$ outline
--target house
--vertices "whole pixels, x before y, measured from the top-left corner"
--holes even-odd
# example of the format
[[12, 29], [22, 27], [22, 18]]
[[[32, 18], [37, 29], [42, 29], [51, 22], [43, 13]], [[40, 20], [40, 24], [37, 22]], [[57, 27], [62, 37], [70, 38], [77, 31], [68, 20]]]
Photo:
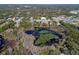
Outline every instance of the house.
[[49, 23], [48, 19], [44, 18], [46, 17], [41, 17], [41, 24], [46, 23], [44, 24], [48, 24]]
[[22, 22], [23, 17], [16, 17], [12, 20], [16, 23], [15, 26], [18, 27], [19, 27], [21, 20]]
[[54, 23], [55, 21], [57, 25], [60, 25], [60, 21], [59, 23], [60, 19], [59, 17], [52, 17]]
[[79, 23], [79, 17], [74, 18], [72, 17], [67, 17], [66, 20], [65, 18], [63, 22], [72, 24], [76, 24]]
[[77, 14], [79, 13], [79, 10], [72, 10], [74, 11], [71, 11], [68, 13]]
[[33, 25], [35, 22], [40, 23], [40, 26], [43, 26], [43, 24], [50, 25], [52, 24], [52, 20], [48, 19], [45, 18], [47, 17], [40, 17], [40, 19], [33, 19], [33, 16], [32, 18], [31, 16], [30, 21]]

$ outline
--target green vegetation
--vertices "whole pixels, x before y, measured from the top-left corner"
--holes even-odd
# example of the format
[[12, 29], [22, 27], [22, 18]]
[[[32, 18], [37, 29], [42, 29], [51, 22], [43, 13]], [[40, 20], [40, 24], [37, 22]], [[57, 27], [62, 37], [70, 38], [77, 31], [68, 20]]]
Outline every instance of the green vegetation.
[[4, 25], [5, 26], [0, 27], [0, 33], [5, 31], [6, 30], [10, 28], [14, 28], [14, 24], [16, 24], [12, 21], [8, 21], [10, 22], [6, 22], [8, 23]]
[[49, 32], [45, 32], [41, 33], [39, 38], [36, 40], [35, 44], [38, 45], [43, 46], [47, 43], [45, 42], [51, 41], [49, 40], [56, 37], [56, 36]]
[[23, 21], [20, 23], [20, 27], [23, 27], [24, 29], [29, 28], [33, 27], [32, 26], [30, 22]]
[[[79, 41], [78, 43], [79, 39], [79, 31], [73, 27], [75, 26], [70, 24], [65, 23], [61, 23], [67, 28], [68, 31], [66, 35], [66, 40], [64, 46], [63, 44], [64, 47], [62, 49], [65, 54], [73, 54], [71, 55], [75, 54], [79, 54]], [[65, 51], [66, 49], [66, 53]]]
[[49, 53], [49, 51], [47, 50], [42, 51], [40, 54], [43, 55], [48, 55]]
[[57, 55], [61, 54], [60, 50], [56, 48], [54, 49], [49, 50], [49, 55]]
[[[58, 17], [64, 20], [65, 17], [69, 18], [71, 16], [75, 16], [70, 18], [77, 18], [79, 15], [78, 15], [79, 13], [77, 14], [68, 13], [72, 10], [79, 10], [79, 8], [77, 7], [73, 7], [75, 6], [71, 7], [66, 6], [54, 7], [54, 6], [50, 8], [50, 7], [41, 8], [40, 6], [40, 8], [38, 7], [34, 8], [36, 7], [32, 8], [34, 7], [30, 8], [20, 8], [18, 9], [15, 5], [15, 9], [14, 7], [12, 8], [7, 8], [7, 9], [3, 6], [5, 8], [1, 8], [0, 11], [0, 34], [4, 36], [5, 39], [10, 40], [15, 40], [15, 42], [17, 38], [18, 39], [16, 43], [18, 43], [13, 47], [12, 48], [12, 53], [8, 51], [8, 49], [9, 45], [8, 47], [6, 46], [4, 51], [1, 51], [0, 54], [10, 54], [10, 53], [15, 55], [20, 54], [18, 55], [25, 54], [33, 54], [30, 52], [37, 52], [37, 54], [39, 53], [43, 55], [54, 55], [65, 54], [70, 55], [68, 54], [72, 55], [75, 54], [73, 55], [78, 55], [79, 53], [79, 30], [76, 29], [74, 25], [67, 23], [61, 22], [61, 24], [65, 27], [67, 31], [64, 34], [64, 28], [60, 28], [62, 27], [60, 25], [59, 27], [55, 21], [52, 22], [52, 25], [42, 24], [43, 26], [40, 25], [41, 22], [36, 22], [35, 20], [33, 24], [33, 21], [31, 24], [30, 19], [30, 17], [32, 17], [37, 20], [41, 18], [42, 17], [46, 17], [46, 19], [48, 19], [55, 20], [51, 18], [53, 17], [57, 17], [58, 19]], [[46, 43], [51, 41], [52, 38], [57, 38], [57, 36], [48, 31], [42, 31], [38, 32], [40, 33], [39, 38], [37, 35], [38, 39], [35, 41], [35, 45], [34, 45], [33, 47], [33, 43], [32, 46], [29, 41], [27, 40], [30, 40], [31, 42], [32, 35], [26, 35], [26, 37], [23, 30], [29, 29], [27, 30], [34, 28], [32, 29], [36, 28], [36, 30], [39, 30], [38, 26], [39, 27], [47, 28], [47, 30], [50, 26], [50, 29], [54, 30], [61, 34], [63, 37], [63, 39], [62, 40], [56, 39], [58, 43], [59, 42], [58, 44], [56, 43], [55, 43], [50, 46], [45, 46]], [[9, 18], [16, 18], [19, 17], [23, 17], [22, 21], [21, 22], [19, 27], [17, 27], [19, 28], [15, 27], [15, 23], [14, 21], [6, 20]], [[25, 47], [25, 43], [27, 45], [29, 46], [26, 46]], [[28, 45], [27, 42], [23, 42], [26, 41], [28, 41]], [[36, 50], [31, 50], [32, 48]], [[7, 31], [5, 30], [10, 29]], [[38, 45], [38, 48], [37, 46], [35, 46], [36, 45]], [[64, 18], [62, 16], [63, 14]], [[32, 40], [31, 44], [32, 42], [33, 42]], [[26, 48], [28, 47], [28, 49]], [[30, 44], [30, 47], [29, 45]], [[39, 47], [40, 46], [40, 49]]]
[[59, 48], [55, 47], [57, 48], [49, 48], [46, 50], [44, 50], [39, 54], [44, 55], [57, 55], [61, 54], [61, 50], [60, 52]]

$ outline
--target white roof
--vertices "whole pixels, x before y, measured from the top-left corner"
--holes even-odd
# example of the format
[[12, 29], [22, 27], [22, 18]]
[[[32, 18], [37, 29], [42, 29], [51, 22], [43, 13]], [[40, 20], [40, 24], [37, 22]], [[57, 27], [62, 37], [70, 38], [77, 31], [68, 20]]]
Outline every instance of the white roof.
[[41, 17], [41, 21], [43, 19], [46, 19], [46, 17]]
[[39, 19], [37, 20], [35, 21], [37, 22], [41, 22], [41, 20]]
[[30, 17], [30, 20], [33, 20], [33, 17]]
[[46, 20], [43, 20], [40, 22], [48, 24], [48, 20], [44, 19]]

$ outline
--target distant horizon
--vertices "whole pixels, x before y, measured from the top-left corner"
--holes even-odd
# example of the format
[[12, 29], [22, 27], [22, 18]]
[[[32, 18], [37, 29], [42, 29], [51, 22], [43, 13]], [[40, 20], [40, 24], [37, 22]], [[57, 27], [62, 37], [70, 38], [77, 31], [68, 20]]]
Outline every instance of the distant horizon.
[[0, 8], [9, 8], [22, 7], [26, 6], [39, 7], [43, 7], [41, 8], [48, 7], [74, 7], [72, 8], [77, 7], [79, 8], [79, 4], [0, 4]]

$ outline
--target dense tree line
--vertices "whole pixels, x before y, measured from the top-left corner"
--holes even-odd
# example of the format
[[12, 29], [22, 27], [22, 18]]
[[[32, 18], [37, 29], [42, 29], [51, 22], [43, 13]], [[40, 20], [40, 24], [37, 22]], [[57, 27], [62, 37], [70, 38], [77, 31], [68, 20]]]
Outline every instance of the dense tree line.
[[4, 25], [6, 26], [0, 27], [0, 33], [5, 31], [6, 30], [10, 28], [14, 28], [14, 24], [16, 24], [12, 21], [9, 21], [8, 24]]
[[66, 38], [66, 40], [64, 44], [62, 49], [61, 50], [66, 54], [73, 54], [71, 55], [75, 54], [79, 54], [79, 41], [78, 43], [79, 39], [79, 30], [77, 30], [74, 26], [74, 25], [69, 24], [65, 23], [61, 23], [68, 29], [67, 32], [65, 40]]

